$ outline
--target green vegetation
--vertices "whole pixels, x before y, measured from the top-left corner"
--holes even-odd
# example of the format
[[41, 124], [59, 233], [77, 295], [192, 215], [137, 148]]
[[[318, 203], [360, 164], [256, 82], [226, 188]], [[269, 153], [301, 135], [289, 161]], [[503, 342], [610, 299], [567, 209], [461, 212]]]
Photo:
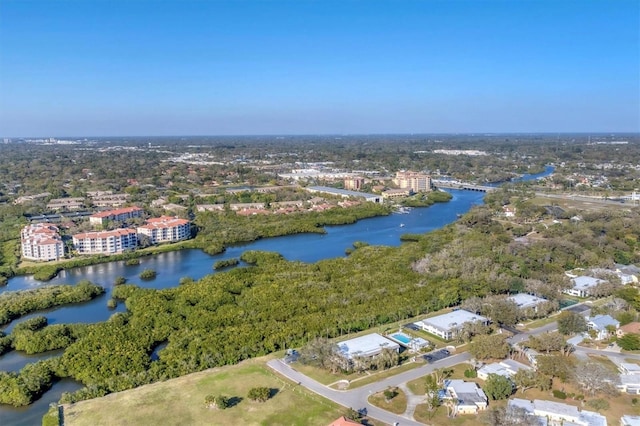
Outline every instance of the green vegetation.
[[628, 333], [623, 336], [617, 339], [617, 343], [622, 349], [627, 350], [640, 350], [640, 335], [633, 333]]
[[41, 281], [48, 281], [56, 277], [57, 275], [62, 269], [61, 267], [53, 265], [46, 265], [48, 266], [43, 266], [39, 268], [33, 275], [34, 279]]
[[266, 402], [271, 396], [271, 390], [267, 387], [256, 387], [251, 389], [250, 389], [247, 395], [248, 399], [259, 402]]
[[0, 325], [6, 324], [12, 320], [29, 313], [61, 305], [83, 302], [90, 300], [104, 293], [104, 289], [100, 286], [85, 280], [73, 286], [67, 285], [48, 286], [35, 289], [15, 292], [7, 292], [0, 294]]
[[38, 398], [52, 386], [56, 376], [55, 370], [57, 370], [59, 358], [49, 359], [28, 364], [18, 373], [0, 371], [0, 404], [6, 404], [16, 406], [21, 406], [28, 405]]
[[492, 400], [497, 400], [506, 399], [513, 393], [513, 389], [511, 380], [504, 376], [496, 374], [489, 374], [489, 375], [483, 387], [482, 387], [487, 396]]
[[140, 259], [136, 258], [132, 259], [129, 259], [125, 261], [125, 265], [130, 266], [135, 266], [141, 264]]
[[[159, 424], [183, 424], [188, 418], [188, 424], [203, 425], [212, 423], [223, 425], [245, 424], [250, 425], [291, 425], [328, 424], [344, 413], [344, 408], [321, 398], [294, 383], [275, 375], [265, 364], [266, 359], [255, 359], [235, 365], [196, 373], [111, 395], [106, 398], [98, 398], [64, 406], [64, 424], [71, 426], [92, 426], [100, 424], [130, 424], [134, 425]], [[260, 403], [245, 399], [230, 408], [213, 412], [203, 406], [206, 395], [230, 395], [245, 396], [254, 387], [262, 387], [273, 390], [273, 397]]]
[[215, 262], [213, 268], [215, 270], [217, 270], [232, 266], [235, 266], [239, 264], [239, 260], [236, 258], [230, 258], [232, 259], [220, 260]]
[[139, 275], [140, 278], [144, 280], [150, 280], [155, 279], [157, 274], [155, 270], [149, 269], [144, 269]]
[[446, 202], [452, 199], [452, 195], [447, 192], [441, 191], [433, 191], [425, 193], [420, 193], [404, 199], [401, 202], [402, 205], [408, 207], [428, 207], [436, 203], [441, 202]]

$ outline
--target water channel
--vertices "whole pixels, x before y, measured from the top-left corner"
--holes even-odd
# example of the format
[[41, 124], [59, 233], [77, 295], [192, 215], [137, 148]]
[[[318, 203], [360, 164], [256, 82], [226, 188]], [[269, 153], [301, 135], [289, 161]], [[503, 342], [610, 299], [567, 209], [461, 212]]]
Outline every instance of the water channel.
[[[245, 250], [258, 250], [278, 252], [288, 260], [312, 263], [320, 260], [345, 256], [345, 250], [359, 240], [374, 245], [399, 246], [401, 234], [419, 234], [438, 229], [456, 220], [458, 216], [467, 212], [475, 205], [482, 204], [485, 193], [471, 191], [449, 190], [453, 197], [451, 201], [424, 208], [413, 208], [407, 213], [364, 219], [354, 224], [326, 227], [326, 234], [300, 234], [259, 240], [249, 243], [230, 247], [223, 253], [212, 256], [196, 249], [165, 253], [141, 259], [141, 265], [128, 266], [122, 261], [75, 268], [63, 271], [54, 279], [46, 283], [35, 280], [32, 276], [20, 276], [11, 278], [5, 287], [0, 288], [0, 292], [29, 289], [51, 284], [75, 284], [85, 278], [106, 288], [105, 294], [89, 302], [56, 308], [27, 315], [7, 325], [2, 331], [9, 333], [15, 324], [37, 315], [47, 316], [49, 324], [76, 323], [93, 323], [107, 320], [113, 313], [126, 310], [123, 303], [115, 309], [108, 309], [107, 304], [115, 277], [122, 276], [127, 278], [127, 282], [150, 288], [161, 289], [177, 286], [181, 277], [198, 279], [215, 272], [212, 265], [219, 260], [238, 258]], [[0, 405], [0, 425], [28, 425], [39, 424], [50, 403], [59, 401], [62, 392], [71, 392], [83, 387], [72, 379], [59, 382], [39, 400], [30, 406], [17, 409], [6, 405]], [[0, 371], [18, 371], [26, 364], [62, 354], [61, 350], [30, 356], [18, 351], [12, 351], [0, 357]], [[141, 281], [138, 276], [143, 269], [154, 269], [158, 276], [152, 281]], [[549, 175], [554, 169], [549, 165], [544, 172], [536, 175], [526, 175], [520, 179], [529, 180]]]

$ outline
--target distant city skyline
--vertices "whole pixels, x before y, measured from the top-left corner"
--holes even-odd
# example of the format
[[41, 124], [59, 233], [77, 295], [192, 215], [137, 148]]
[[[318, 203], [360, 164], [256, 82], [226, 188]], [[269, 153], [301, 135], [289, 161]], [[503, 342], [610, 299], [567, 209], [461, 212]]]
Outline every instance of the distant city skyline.
[[251, 135], [496, 133], [640, 133], [640, 0], [530, 0], [320, 1], [244, 0], [186, 1], [163, 0], [111, 1], [101, 0], [5, 0], [0, 3], [0, 137]]

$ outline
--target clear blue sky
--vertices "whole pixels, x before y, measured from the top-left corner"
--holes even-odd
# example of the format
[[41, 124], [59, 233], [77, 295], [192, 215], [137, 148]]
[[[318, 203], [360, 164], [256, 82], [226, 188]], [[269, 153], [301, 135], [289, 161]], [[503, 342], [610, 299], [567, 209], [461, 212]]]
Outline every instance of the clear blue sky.
[[403, 1], [399, 0], [288, 1], [58, 0], [0, 0], [0, 136], [65, 136], [382, 133], [555, 132], [640, 132], [640, 0], [538, 0]]

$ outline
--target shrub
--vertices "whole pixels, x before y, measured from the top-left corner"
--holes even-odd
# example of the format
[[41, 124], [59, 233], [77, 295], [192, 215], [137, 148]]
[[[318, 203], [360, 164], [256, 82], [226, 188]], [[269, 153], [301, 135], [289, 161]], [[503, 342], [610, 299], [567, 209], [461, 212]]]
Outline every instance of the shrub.
[[117, 306], [117, 302], [114, 298], [110, 298], [107, 302], [107, 307], [110, 309], [115, 309]]
[[126, 283], [126, 278], [122, 276], [117, 276], [114, 282], [114, 285], [122, 285]]
[[633, 406], [636, 406], [638, 403], [638, 398], [632, 398], [631, 402]]
[[558, 390], [554, 389], [552, 392], [554, 397], [560, 399], [566, 399], [567, 396], [566, 396], [565, 392]]
[[267, 387], [257, 387], [249, 390], [248, 395], [247, 395], [250, 400], [260, 402], [265, 402], [270, 398], [271, 394], [271, 390]]
[[140, 265], [140, 260], [136, 258], [132, 259], [130, 259], [126, 260], [125, 265], [129, 266], [133, 266]]
[[223, 395], [210, 395], [205, 396], [205, 404], [208, 408], [212, 408], [223, 409], [228, 408], [230, 403], [230, 399]]
[[389, 401], [398, 395], [398, 393], [397, 388], [387, 387], [389, 388], [385, 389], [383, 393], [386, 401], [388, 402]]
[[155, 278], [156, 276], [156, 271], [151, 269], [146, 269], [140, 273], [139, 277], [144, 280], [151, 280]]
[[477, 371], [474, 369], [468, 369], [464, 371], [464, 376], [467, 378], [476, 378], [477, 376]]
[[596, 398], [598, 399], [593, 399], [588, 401], [586, 404], [597, 411], [605, 410], [609, 408], [610, 404], [609, 406], [609, 402], [601, 398]]

